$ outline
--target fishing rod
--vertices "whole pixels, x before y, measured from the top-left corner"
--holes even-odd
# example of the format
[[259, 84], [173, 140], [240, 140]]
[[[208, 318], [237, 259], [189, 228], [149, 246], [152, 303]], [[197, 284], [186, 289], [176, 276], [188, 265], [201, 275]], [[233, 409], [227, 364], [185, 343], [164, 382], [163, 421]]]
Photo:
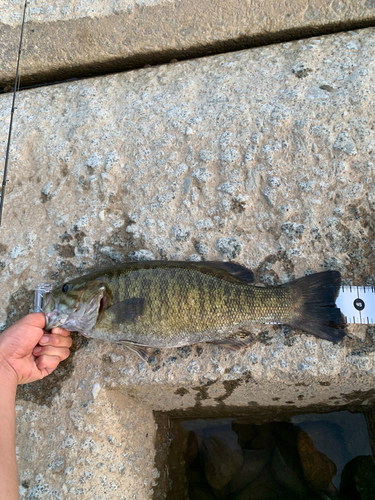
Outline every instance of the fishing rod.
[[15, 106], [15, 102], [17, 90], [19, 90], [20, 83], [19, 78], [19, 69], [23, 37], [24, 28], [26, 13], [28, 2], [25, 0], [21, 29], [20, 40], [18, 52], [17, 64], [16, 69], [15, 82], [13, 92], [12, 106], [11, 111], [9, 128], [7, 145], [6, 152], [5, 162], [3, 174], [3, 179], [1, 192], [0, 209], [0, 227], [1, 225], [5, 194], [7, 179], [7, 171], [9, 155], [10, 147], [11, 136]]

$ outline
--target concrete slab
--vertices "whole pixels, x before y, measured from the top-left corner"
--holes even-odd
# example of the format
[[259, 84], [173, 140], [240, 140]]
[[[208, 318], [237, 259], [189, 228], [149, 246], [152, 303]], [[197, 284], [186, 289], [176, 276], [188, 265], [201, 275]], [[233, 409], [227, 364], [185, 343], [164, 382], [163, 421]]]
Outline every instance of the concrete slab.
[[[375, 58], [375, 29], [368, 29], [272, 46], [21, 92], [16, 113], [0, 249], [1, 319], [2, 329], [31, 308], [34, 286], [42, 281], [60, 284], [87, 271], [129, 259], [232, 259], [255, 270], [257, 283], [278, 284], [309, 273], [332, 268], [340, 270], [345, 283], [374, 284], [375, 135], [374, 128], [375, 75], [369, 62]], [[232, 353], [210, 344], [156, 352], [146, 364], [120, 346], [76, 339], [75, 351], [56, 373], [40, 383], [21, 388], [18, 393], [19, 459], [22, 483], [21, 498], [30, 498], [53, 487], [54, 498], [64, 498], [69, 491], [83, 490], [83, 498], [107, 498], [110, 483], [139, 491], [139, 499], [151, 498], [152, 481], [158, 478], [153, 463], [154, 451], [146, 434], [153, 440], [156, 433], [151, 411], [196, 415], [245, 414], [260, 408], [305, 410], [360, 406], [366, 409], [374, 404], [375, 327], [350, 327], [350, 337], [337, 346], [287, 328], [258, 326], [256, 343], [244, 352]], [[4, 160], [12, 95], [0, 95], [0, 157]], [[95, 455], [90, 452], [90, 438], [96, 442]], [[38, 456], [33, 455], [34, 438], [38, 446]], [[129, 441], [130, 451], [125, 450], [124, 441]], [[104, 462], [103, 473], [96, 467]]]
[[[32, 0], [28, 11], [21, 71], [23, 85], [29, 85], [121, 71], [149, 64], [165, 63], [175, 58], [184, 59], [321, 34], [373, 25], [375, 18], [375, 3], [371, 0], [346, 1], [342, 0], [288, 0], [276, 2], [272, 0], [179, 0], [173, 1], [161, 0], [104, 2], [100, 0], [90, 1]], [[0, 4], [0, 51], [1, 57], [0, 88], [13, 84], [18, 50], [21, 17], [23, 4], [22, 0]]]
[[153, 488], [159, 475], [154, 463], [156, 427], [152, 411], [113, 391], [100, 390], [100, 385], [84, 377], [73, 394], [70, 387], [68, 392], [50, 393], [52, 399], [44, 405], [22, 401], [16, 406], [17, 422], [17, 455], [20, 486], [20, 498], [34, 499], [43, 498], [55, 499], [72, 498], [77, 495], [85, 499], [94, 498], [98, 499], [113, 498], [124, 500], [131, 498], [147, 499], [152, 498]]

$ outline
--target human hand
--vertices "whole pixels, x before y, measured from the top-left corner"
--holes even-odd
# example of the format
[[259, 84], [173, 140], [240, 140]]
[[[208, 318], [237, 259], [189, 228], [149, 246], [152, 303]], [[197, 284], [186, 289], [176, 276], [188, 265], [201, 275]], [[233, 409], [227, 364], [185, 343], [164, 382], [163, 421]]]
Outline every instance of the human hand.
[[69, 332], [64, 329], [57, 327], [48, 332], [43, 329], [45, 325], [45, 318], [44, 313], [32, 313], [19, 320], [0, 334], [0, 367], [5, 374], [9, 375], [10, 379], [17, 384], [24, 384], [39, 380], [50, 374], [57, 367], [59, 363], [67, 358], [70, 354], [69, 349], [73, 343]]

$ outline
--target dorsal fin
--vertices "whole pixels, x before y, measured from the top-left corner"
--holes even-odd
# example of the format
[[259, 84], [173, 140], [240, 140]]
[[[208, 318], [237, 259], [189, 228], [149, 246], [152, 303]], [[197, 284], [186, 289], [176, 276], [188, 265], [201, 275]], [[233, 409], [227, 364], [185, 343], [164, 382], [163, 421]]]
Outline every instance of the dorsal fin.
[[202, 272], [216, 276], [227, 281], [235, 280], [236, 282], [240, 282], [250, 284], [254, 282], [254, 275], [252, 271], [241, 265], [233, 262], [210, 261], [208, 262], [203, 262], [191, 263]]

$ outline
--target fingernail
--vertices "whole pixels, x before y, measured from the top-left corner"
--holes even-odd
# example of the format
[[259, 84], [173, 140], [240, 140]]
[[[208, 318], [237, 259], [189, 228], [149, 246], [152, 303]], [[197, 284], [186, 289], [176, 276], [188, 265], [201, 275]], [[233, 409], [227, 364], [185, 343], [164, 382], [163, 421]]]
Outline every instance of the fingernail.
[[37, 345], [34, 349], [34, 354], [37, 354], [41, 352], [42, 351], [42, 347], [38, 346]]
[[49, 342], [49, 336], [45, 335], [43, 335], [39, 342], [41, 344], [45, 344]]

